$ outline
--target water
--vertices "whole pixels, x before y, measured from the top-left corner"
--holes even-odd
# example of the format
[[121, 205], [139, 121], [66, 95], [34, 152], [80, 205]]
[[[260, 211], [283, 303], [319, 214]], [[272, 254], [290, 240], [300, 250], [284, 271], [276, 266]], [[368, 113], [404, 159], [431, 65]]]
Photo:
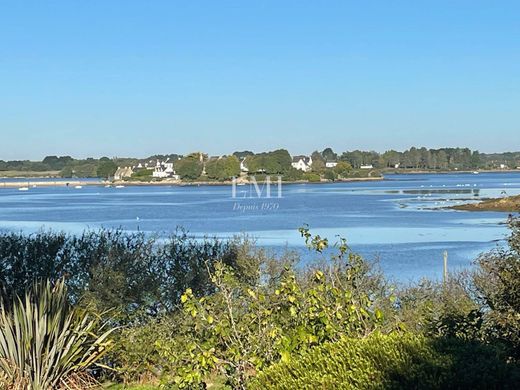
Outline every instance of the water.
[[86, 228], [117, 227], [132, 231], [138, 230], [166, 235], [178, 226], [183, 226], [196, 236], [211, 235], [228, 237], [245, 231], [257, 238], [260, 244], [278, 249], [287, 246], [301, 250], [306, 258], [302, 240], [297, 229], [307, 223], [313, 233], [329, 237], [332, 242], [337, 234], [346, 237], [352, 248], [370, 258], [377, 258], [387, 276], [400, 281], [416, 280], [422, 277], [439, 278], [442, 272], [442, 252], [448, 250], [450, 270], [468, 267], [478, 254], [495, 247], [508, 233], [504, 223], [508, 213], [486, 212], [465, 212], [442, 209], [449, 205], [491, 197], [520, 194], [520, 173], [388, 175], [386, 181], [324, 184], [299, 184], [283, 185], [283, 198], [259, 199], [241, 198], [250, 193], [249, 186], [237, 186], [237, 198], [231, 198], [231, 186], [169, 187], [162, 186], [111, 188], [100, 186], [86, 186], [81, 189], [71, 188], [32, 188], [24, 193], [14, 189], [0, 189], [0, 228], [31, 232], [44, 228], [78, 233]]

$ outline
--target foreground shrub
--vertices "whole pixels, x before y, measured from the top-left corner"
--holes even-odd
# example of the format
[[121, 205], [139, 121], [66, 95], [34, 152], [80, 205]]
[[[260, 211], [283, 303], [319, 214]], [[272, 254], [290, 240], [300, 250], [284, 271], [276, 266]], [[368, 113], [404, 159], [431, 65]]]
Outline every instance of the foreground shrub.
[[477, 267], [473, 279], [477, 295], [483, 314], [483, 325], [486, 339], [491, 342], [498, 341], [507, 347], [512, 357], [520, 360], [520, 219], [511, 219], [509, 223], [511, 230], [511, 234], [508, 239], [508, 247], [498, 249], [489, 253], [481, 255], [477, 260]]
[[101, 229], [97, 231], [87, 231], [77, 236], [49, 231], [30, 234], [0, 231], [0, 293], [8, 303], [15, 295], [23, 295], [36, 280], [65, 281], [70, 301], [87, 305], [99, 313], [111, 309], [112, 321], [122, 324], [143, 320], [147, 317], [174, 310], [183, 292], [188, 288], [202, 295], [213, 293], [209, 273], [218, 259], [235, 268], [240, 266], [237, 261], [239, 243], [235, 240], [225, 241], [214, 239], [195, 239], [181, 229], [163, 240], [140, 233]]
[[[174, 317], [178, 329], [173, 329], [170, 338], [156, 343], [158, 354], [166, 361], [169, 368], [164, 379], [167, 383], [186, 388], [207, 386], [216, 372], [226, 378], [226, 384], [234, 388], [244, 388], [249, 379], [270, 365], [279, 361], [289, 361], [291, 357], [314, 346], [345, 337], [363, 337], [381, 326], [385, 318], [378, 302], [388, 298], [379, 296], [378, 289], [369, 288], [367, 269], [362, 259], [348, 249], [341, 238], [338, 244], [338, 253], [326, 267], [299, 274], [289, 266], [276, 275], [258, 277], [256, 284], [245, 283], [238, 278], [233, 269], [219, 262], [210, 276], [216, 292], [209, 296], [198, 296], [189, 288], [182, 297], [183, 311]], [[312, 236], [305, 227], [301, 232], [310, 248], [319, 252], [328, 249], [328, 241], [318, 236]]]
[[267, 369], [250, 382], [249, 388], [254, 389], [419, 389], [456, 389], [463, 388], [474, 389], [515, 388], [518, 380], [518, 367], [504, 364], [495, 351], [484, 346], [476, 344], [465, 344], [453, 340], [439, 341], [410, 334], [400, 334], [384, 335], [376, 333], [366, 338], [346, 338], [334, 343], [328, 343], [303, 352], [289, 361], [276, 364]]
[[108, 350], [112, 344], [109, 338], [111, 329], [98, 336], [95, 332], [99, 329], [98, 321], [82, 311], [71, 308], [67, 302], [67, 292], [63, 282], [58, 282], [54, 287], [48, 282], [44, 284], [34, 286], [32, 290], [27, 292], [24, 298], [15, 298], [14, 302], [8, 305], [3, 302], [0, 311], [0, 382], [7, 388], [41, 390], [71, 388], [83, 389], [89, 387], [90, 379], [86, 373]]

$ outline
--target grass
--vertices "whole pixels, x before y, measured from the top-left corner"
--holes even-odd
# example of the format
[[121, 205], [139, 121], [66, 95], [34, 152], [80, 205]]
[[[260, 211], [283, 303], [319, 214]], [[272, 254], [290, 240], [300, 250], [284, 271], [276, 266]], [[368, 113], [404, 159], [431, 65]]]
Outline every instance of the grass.
[[14, 171], [10, 170], [12, 171], [0, 171], [0, 177], [11, 178], [26, 178], [47, 177], [55, 177], [59, 176], [60, 172], [61, 171]]

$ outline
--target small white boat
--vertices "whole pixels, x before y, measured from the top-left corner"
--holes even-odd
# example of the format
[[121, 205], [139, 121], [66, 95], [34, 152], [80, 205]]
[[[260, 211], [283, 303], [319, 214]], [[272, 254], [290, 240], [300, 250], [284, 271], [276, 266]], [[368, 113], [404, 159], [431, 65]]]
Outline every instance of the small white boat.
[[474, 171], [473, 174], [479, 174], [479, 172], [478, 171]]
[[80, 185], [77, 185], [73, 188], [77, 189], [81, 189], [84, 188]]
[[29, 187], [21, 187], [17, 190], [22, 191], [28, 191], [29, 189]]
[[115, 188], [125, 188], [125, 186], [123, 185], [119, 185], [115, 186]]
[[113, 186], [109, 185], [105, 185], [105, 188], [110, 188]]

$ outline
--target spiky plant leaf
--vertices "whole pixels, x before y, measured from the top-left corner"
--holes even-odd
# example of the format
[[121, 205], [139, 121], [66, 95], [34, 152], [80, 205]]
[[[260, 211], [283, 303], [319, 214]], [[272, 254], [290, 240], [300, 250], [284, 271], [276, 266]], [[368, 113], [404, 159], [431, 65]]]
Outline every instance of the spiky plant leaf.
[[37, 284], [21, 298], [16, 298], [10, 306], [1, 301], [0, 314], [0, 382], [21, 389], [46, 390], [64, 388], [70, 388], [69, 383], [83, 374], [103, 356], [113, 344], [109, 337], [113, 329], [108, 330], [99, 335], [97, 333], [102, 329], [97, 318], [70, 306], [67, 301], [67, 292], [64, 284], [61, 280], [54, 286], [49, 282]]

